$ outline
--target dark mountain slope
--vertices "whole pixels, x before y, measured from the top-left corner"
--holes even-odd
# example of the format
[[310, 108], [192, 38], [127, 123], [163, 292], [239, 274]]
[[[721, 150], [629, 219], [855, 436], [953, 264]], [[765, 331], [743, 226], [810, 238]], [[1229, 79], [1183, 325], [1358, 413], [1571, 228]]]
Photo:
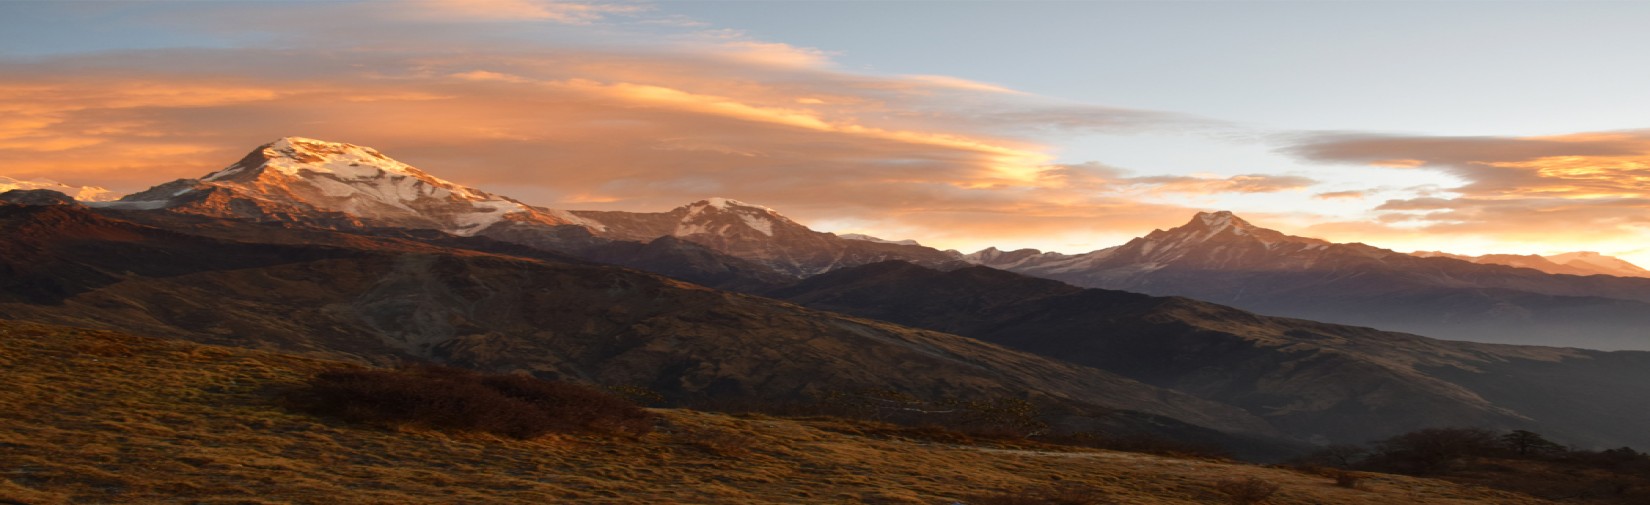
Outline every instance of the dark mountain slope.
[[[105, 218], [77, 205], [20, 205], [0, 203], [0, 264], [0, 300], [48, 304], [62, 303], [68, 297], [115, 283], [133, 275], [160, 278], [182, 275], [203, 269], [230, 269], [251, 268], [353, 256], [358, 253], [343, 249], [309, 246], [258, 245], [230, 243], [145, 227], [133, 223]], [[211, 254], [198, 254], [205, 249]]]
[[817, 276], [772, 294], [809, 306], [960, 334], [1126, 375], [1143, 381], [1242, 407], [1295, 435], [1336, 442], [1359, 442], [1429, 426], [1525, 427], [1561, 435], [1576, 444], [1650, 445], [1642, 426], [1650, 424], [1650, 353], [1593, 351], [1453, 342], [1363, 328], [1265, 316], [1203, 302], [1073, 286], [982, 267], [943, 272], [891, 261]]
[[397, 228], [351, 228], [343, 231], [312, 227], [292, 222], [254, 222], [151, 210], [98, 209], [100, 214], [168, 230], [238, 242], [268, 242], [292, 245], [328, 245], [340, 247], [360, 247], [364, 241], [373, 241], [368, 247], [394, 247], [421, 250], [458, 249], [561, 262], [616, 265], [659, 274], [708, 287], [746, 292], [757, 292], [793, 282], [792, 278], [755, 263], [725, 255], [696, 244], [666, 236], [649, 243], [609, 240], [591, 235], [585, 228], [574, 226], [536, 227], [517, 236], [500, 238], [489, 236], [456, 236], [438, 230]]

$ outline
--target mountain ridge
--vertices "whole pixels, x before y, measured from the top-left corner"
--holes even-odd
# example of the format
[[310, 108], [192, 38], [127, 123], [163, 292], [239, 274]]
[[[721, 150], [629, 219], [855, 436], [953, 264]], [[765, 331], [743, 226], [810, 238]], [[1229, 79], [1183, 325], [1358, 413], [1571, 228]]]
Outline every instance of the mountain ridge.
[[119, 210], [157, 210], [256, 221], [301, 222], [310, 225], [341, 229], [384, 227], [432, 229], [460, 236], [484, 236], [560, 252], [595, 254], [607, 243], [617, 241], [647, 243], [664, 236], [676, 237], [741, 260], [754, 262], [789, 276], [807, 276], [842, 267], [890, 259], [904, 259], [931, 265], [961, 264], [959, 255], [911, 244], [854, 240], [812, 230], [769, 208], [720, 197], [704, 199], [663, 212], [588, 211], [548, 209], [450, 182], [387, 156], [373, 148], [299, 137], [286, 137], [260, 146], [232, 165], [199, 178], [174, 180], [97, 206]]

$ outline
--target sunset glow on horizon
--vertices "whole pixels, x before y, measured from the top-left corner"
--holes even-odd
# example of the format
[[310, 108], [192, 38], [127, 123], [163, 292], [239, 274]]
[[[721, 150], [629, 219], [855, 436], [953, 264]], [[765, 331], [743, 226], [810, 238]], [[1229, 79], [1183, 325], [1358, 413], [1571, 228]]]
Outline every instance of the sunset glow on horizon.
[[1259, 226], [1336, 241], [1466, 254], [1598, 251], [1650, 267], [1650, 101], [1650, 70], [1631, 64], [1650, 37], [1634, 20], [1650, 19], [1650, 4], [1348, 3], [853, 3], [583, 2], [494, 0], [405, 2], [8, 2], [0, 7], [0, 176], [130, 192], [219, 170], [260, 144], [290, 135], [368, 146], [444, 179], [551, 208], [658, 211], [714, 196], [766, 205], [818, 230], [863, 234], [970, 252], [990, 246], [1082, 253], [1183, 223], [1200, 210], [1232, 210]]

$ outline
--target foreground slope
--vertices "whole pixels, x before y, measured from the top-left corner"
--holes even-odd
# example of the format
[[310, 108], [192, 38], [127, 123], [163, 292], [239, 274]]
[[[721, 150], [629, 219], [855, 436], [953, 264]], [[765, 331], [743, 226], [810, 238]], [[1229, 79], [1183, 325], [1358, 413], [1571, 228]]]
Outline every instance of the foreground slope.
[[1611, 352], [1447, 341], [1379, 330], [1265, 316], [1194, 300], [1078, 287], [983, 267], [944, 272], [891, 261], [817, 276], [773, 294], [813, 307], [959, 334], [1127, 375], [1135, 379], [1244, 408], [1295, 435], [1325, 442], [1359, 443], [1424, 427], [1473, 426], [1534, 429], [1586, 447], [1650, 446], [1644, 426], [1650, 425], [1650, 352]]
[[434, 361], [485, 370], [518, 371], [591, 383], [647, 387], [681, 403], [716, 402], [768, 404], [806, 401], [833, 392], [888, 390], [926, 399], [1027, 398], [1072, 415], [1071, 426], [1221, 439], [1215, 431], [1268, 436], [1276, 433], [1265, 422], [1234, 407], [1151, 386], [1113, 374], [953, 335], [822, 312], [768, 299], [713, 290], [631, 270], [548, 257], [532, 258], [446, 248], [414, 241], [230, 222], [214, 234], [264, 240], [254, 243], [181, 233], [105, 217], [73, 205], [23, 206], [0, 204], [0, 231], [7, 231], [0, 271], [20, 272], [0, 287], [0, 317], [124, 331], [235, 346], [278, 349], [381, 363], [410, 359]]
[[660, 428], [640, 439], [556, 436], [527, 441], [420, 431], [399, 432], [360, 428], [283, 409], [279, 396], [314, 373], [341, 363], [276, 353], [0, 320], [0, 365], [6, 368], [8, 384], [0, 396], [0, 502], [46, 505], [65, 503], [557, 503], [950, 503], [1057, 482], [1085, 484], [1109, 495], [1116, 503], [1138, 505], [1207, 504], [1223, 499], [1212, 486], [1223, 479], [1253, 476], [1282, 486], [1269, 502], [1276, 505], [1424, 503], [1445, 505], [1548, 504], [1526, 496], [1418, 478], [1367, 474], [1361, 489], [1336, 488], [1329, 478], [1274, 468], [1093, 450], [959, 445], [877, 436], [875, 426], [755, 417], [742, 418], [666, 409]]
[[1346, 244], [1289, 235], [1252, 224], [1228, 212], [1200, 213], [1181, 227], [1155, 231], [1120, 246], [1075, 256], [1027, 250], [1004, 252], [991, 249], [968, 256], [974, 263], [1088, 287], [1124, 290], [1164, 296], [1184, 296], [1268, 314], [1382, 328], [1456, 340], [1606, 349], [1650, 350], [1650, 279], [1633, 277], [1554, 275], [1531, 269], [1471, 262], [1445, 257], [1424, 258], [1356, 243]]

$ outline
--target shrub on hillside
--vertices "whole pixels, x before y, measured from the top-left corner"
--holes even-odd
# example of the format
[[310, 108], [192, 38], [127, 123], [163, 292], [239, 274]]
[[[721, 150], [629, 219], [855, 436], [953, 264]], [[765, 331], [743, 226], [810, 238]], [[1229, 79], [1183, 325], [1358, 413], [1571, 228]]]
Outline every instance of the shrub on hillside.
[[352, 369], [327, 371], [314, 376], [305, 389], [291, 396], [292, 403], [300, 410], [353, 422], [393, 428], [405, 426], [451, 431], [485, 432], [522, 439], [534, 438], [553, 432], [591, 432], [640, 435], [652, 430], [654, 416], [627, 401], [605, 392], [577, 384], [546, 381], [522, 375], [486, 374], [454, 368], [428, 365], [387, 370]]
[[1499, 441], [1508, 449], [1518, 456], [1538, 456], [1562, 453], [1566, 451], [1565, 447], [1548, 440], [1540, 434], [1525, 430], [1514, 430], [1499, 437]]
[[1414, 475], [1432, 475], [1442, 473], [1466, 458], [1486, 456], [1498, 452], [1501, 446], [1495, 435], [1488, 431], [1476, 428], [1431, 428], [1406, 433], [1377, 442], [1374, 454], [1370, 459], [1371, 465], [1378, 469]]
[[1335, 480], [1335, 484], [1339, 487], [1354, 489], [1359, 487], [1362, 477], [1356, 473], [1350, 471], [1338, 469], [1334, 469], [1329, 475]]
[[1249, 477], [1244, 479], [1233, 479], [1222, 481], [1216, 484], [1216, 489], [1224, 495], [1230, 503], [1237, 505], [1250, 505], [1262, 503], [1278, 491], [1278, 485], [1256, 477]]

